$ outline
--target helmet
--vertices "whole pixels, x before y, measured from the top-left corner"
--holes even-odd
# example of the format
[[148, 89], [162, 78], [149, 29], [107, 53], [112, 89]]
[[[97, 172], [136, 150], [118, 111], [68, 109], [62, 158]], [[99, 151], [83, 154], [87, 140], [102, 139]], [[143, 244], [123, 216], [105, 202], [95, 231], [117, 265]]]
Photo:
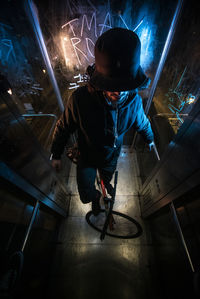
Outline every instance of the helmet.
[[95, 68], [92, 74], [89, 83], [94, 87], [99, 90], [114, 91], [120, 91], [131, 90], [148, 85], [150, 79], [146, 77], [140, 65], [140, 60], [141, 44], [139, 39], [137, 35], [132, 31], [127, 29], [121, 28], [112, 28], [101, 35], [97, 40], [95, 46]]

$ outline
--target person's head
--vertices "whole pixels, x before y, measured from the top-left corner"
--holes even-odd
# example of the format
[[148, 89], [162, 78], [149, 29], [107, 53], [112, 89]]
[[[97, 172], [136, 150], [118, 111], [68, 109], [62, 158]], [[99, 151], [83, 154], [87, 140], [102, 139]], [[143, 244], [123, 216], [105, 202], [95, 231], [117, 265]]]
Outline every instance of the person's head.
[[106, 91], [114, 100], [116, 99], [125, 92], [131, 91], [146, 85], [149, 80], [144, 73], [140, 65], [140, 58], [141, 46], [140, 41], [137, 35], [132, 31], [127, 29], [119, 28], [113, 28], [103, 33], [97, 40], [95, 44], [95, 63], [92, 74], [91, 73], [89, 84], [97, 90]]
[[103, 91], [103, 92], [109, 101], [114, 102], [121, 101], [127, 97], [130, 92], [133, 92], [131, 91]]

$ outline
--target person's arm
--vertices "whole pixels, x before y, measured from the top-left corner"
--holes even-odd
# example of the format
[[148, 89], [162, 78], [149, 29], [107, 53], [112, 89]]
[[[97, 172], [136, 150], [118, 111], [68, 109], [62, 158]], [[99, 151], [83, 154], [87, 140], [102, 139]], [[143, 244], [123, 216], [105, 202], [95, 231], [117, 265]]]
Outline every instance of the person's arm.
[[140, 96], [138, 96], [138, 104], [136, 113], [137, 113], [135, 122], [134, 126], [137, 131], [138, 132], [142, 135], [145, 141], [145, 142], [149, 144], [149, 148], [151, 149], [154, 141], [154, 135], [152, 130], [151, 125], [149, 120], [145, 114], [143, 107], [142, 100]]
[[60, 170], [61, 166], [61, 156], [68, 141], [70, 134], [71, 134], [77, 129], [77, 125], [76, 120], [77, 122], [76, 116], [76, 112], [75, 112], [73, 96], [71, 96], [68, 102], [64, 112], [62, 114], [59, 120], [57, 121], [56, 126], [54, 130], [52, 143], [51, 150], [52, 155], [51, 156], [52, 162], [52, 166], [58, 171]]

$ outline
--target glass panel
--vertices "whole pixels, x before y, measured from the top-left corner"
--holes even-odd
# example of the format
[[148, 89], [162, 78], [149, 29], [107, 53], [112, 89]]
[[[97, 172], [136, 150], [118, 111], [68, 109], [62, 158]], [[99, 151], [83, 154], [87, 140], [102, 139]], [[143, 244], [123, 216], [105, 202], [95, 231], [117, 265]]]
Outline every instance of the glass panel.
[[[199, 73], [200, 64], [199, 59], [199, 50], [200, 22], [198, 14], [198, 10], [197, 3], [193, 1], [192, 5], [185, 1], [182, 13], [179, 20], [169, 53], [165, 65], [158, 83], [154, 97], [149, 114], [155, 134], [156, 142], [160, 156], [161, 156], [170, 142], [179, 131], [182, 125], [189, 115], [199, 97], [200, 93], [199, 84], [200, 84]], [[139, 158], [141, 172], [142, 172], [144, 181], [146, 179], [155, 165], [156, 160], [154, 153], [146, 153], [146, 155]]]
[[[71, 1], [57, 1], [53, 0], [45, 1], [36, 0], [32, 12], [39, 21], [36, 27], [41, 28], [46, 47], [49, 57], [53, 70], [49, 78], [47, 67], [44, 62], [38, 46], [38, 42], [25, 12], [22, 0], [18, 3], [7, 1], [1, 10], [0, 37], [1, 46], [0, 59], [1, 72], [7, 79], [11, 86], [13, 100], [18, 106], [22, 114], [31, 114], [25, 118], [43, 147], [49, 149], [51, 141], [51, 135], [56, 119], [61, 114], [57, 100], [58, 96], [54, 91], [52, 83], [56, 78], [64, 105], [71, 93], [79, 86], [83, 85], [87, 81], [86, 70], [87, 66], [94, 63], [94, 44], [99, 35], [110, 28], [115, 27], [124, 27], [135, 31], [139, 36], [142, 44], [141, 59], [141, 64], [148, 76], [153, 80], [174, 11], [176, 1], [170, 0], [164, 6], [162, 1], [155, 1], [151, 0], [145, 1], [122, 1], [85, 1], [81, 0]], [[131, 144], [134, 132], [130, 131], [125, 142]], [[150, 87], [141, 93], [145, 104]]]
[[0, 185], [1, 183], [0, 194], [0, 233], [1, 237], [0, 242], [0, 250], [3, 254], [8, 254], [12, 253], [21, 249], [27, 228], [30, 221], [32, 212], [34, 207], [26, 202], [22, 201], [22, 199], [25, 195], [12, 185], [5, 181], [1, 180]]
[[[156, 124], [156, 118], [166, 123], [169, 128], [170, 138], [163, 139], [162, 152], [172, 138], [178, 131], [181, 126], [182, 125], [192, 109], [200, 94], [199, 85], [200, 84], [199, 71], [200, 64], [199, 59], [199, 43], [200, 23], [197, 11], [198, 11], [197, 6], [189, 5], [186, 3], [179, 23], [176, 32], [171, 49], [169, 54], [157, 88], [153, 103], [156, 110], [156, 114], [154, 117]], [[162, 131], [158, 133], [161, 135]]]
[[[25, 118], [41, 144], [47, 147], [49, 139], [49, 133], [53, 124], [55, 123], [56, 115], [60, 113], [54, 92], [51, 84], [40, 52], [32, 29], [25, 13], [23, 1], [6, 1], [1, 8], [0, 13], [0, 81], [7, 85], [8, 92], [10, 93], [14, 103], [17, 105], [21, 114], [26, 115]], [[54, 114], [52, 115], [45, 115], [47, 114]]]
[[158, 1], [125, 1], [123, 3], [120, 1], [85, 1], [61, 1], [57, 2], [53, 0], [42, 2], [37, 0], [36, 3], [38, 10], [41, 27], [45, 38], [52, 65], [58, 82], [64, 89], [61, 95], [68, 95], [74, 90], [83, 84], [87, 78], [85, 74], [87, 66], [94, 63], [94, 45], [98, 37], [105, 31], [113, 27], [119, 27], [128, 28], [136, 32], [140, 38], [142, 46], [141, 57], [141, 65], [150, 77], [153, 78], [161, 53], [175, 5], [174, 1], [169, 1], [165, 7]]
[[[40, 23], [55, 76], [59, 85], [64, 102], [69, 98], [70, 94], [80, 86], [85, 84], [88, 79], [86, 72], [87, 66], [94, 64], [94, 45], [98, 37], [107, 30], [113, 27], [119, 27], [128, 28], [135, 31], [139, 36], [142, 44], [141, 59], [141, 64], [148, 76], [153, 80], [167, 34], [176, 3], [176, 1], [168, 1], [164, 7], [161, 1], [127, 1], [110, 1], [56, 1], [55, 0], [43, 1], [36, 0], [35, 3], [37, 7]], [[125, 138], [125, 144], [131, 144], [134, 133], [132, 129]], [[142, 97], [147, 99], [150, 87], [142, 93]]]

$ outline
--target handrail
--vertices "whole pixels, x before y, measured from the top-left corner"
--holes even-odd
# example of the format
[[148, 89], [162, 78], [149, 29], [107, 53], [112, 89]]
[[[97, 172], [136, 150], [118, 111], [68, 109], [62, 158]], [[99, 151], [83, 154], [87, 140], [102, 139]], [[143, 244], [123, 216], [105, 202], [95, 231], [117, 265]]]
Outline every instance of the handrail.
[[37, 113], [39, 114], [32, 113], [34, 114], [30, 113], [28, 114], [22, 114], [23, 117], [27, 117], [33, 116], [36, 117], [34, 116], [38, 117], [37, 116], [39, 117], [44, 116], [55, 117], [53, 118], [57, 119], [57, 116], [54, 114], [49, 114]]
[[[160, 157], [156, 146], [154, 142], [152, 146], [158, 161], [160, 161]], [[172, 116], [170, 115], [175, 116], [173, 114], [167, 113], [160, 113], [155, 115], [151, 118], [153, 119], [157, 116], [160, 116], [165, 115]], [[178, 115], [184, 116], [188, 116], [188, 114], [180, 114]]]
[[157, 149], [157, 148], [154, 142], [153, 141], [153, 145], [152, 146], [156, 156], [158, 160], [159, 161], [160, 161], [160, 157], [158, 152]]
[[51, 130], [50, 128], [48, 136], [44, 145], [45, 148], [48, 143], [50, 137], [52, 133], [52, 131], [58, 118], [55, 114], [49, 114], [37, 113], [39, 114], [33, 113], [34, 114], [30, 113], [28, 114], [22, 114], [23, 117], [53, 117], [54, 119], [53, 124], [52, 122]]
[[191, 257], [185, 240], [180, 223], [178, 219], [178, 218], [175, 207], [174, 206], [173, 202], [171, 202], [170, 205], [170, 207], [173, 217], [178, 233], [181, 240], [182, 244], [183, 247], [189, 262], [191, 269], [193, 273], [195, 272], [194, 265], [193, 265]]
[[38, 200], [37, 199], [36, 205], [35, 203], [34, 209], [32, 213], [32, 214], [29, 225], [26, 232], [23, 243], [21, 250], [23, 252], [25, 247], [30, 233], [34, 222], [36, 218], [37, 214], [40, 204]]
[[[150, 118], [155, 118], [157, 116], [172, 116], [176, 117], [176, 115], [172, 113], [159, 113]], [[179, 113], [180, 116], [188, 116], [188, 113]]]

